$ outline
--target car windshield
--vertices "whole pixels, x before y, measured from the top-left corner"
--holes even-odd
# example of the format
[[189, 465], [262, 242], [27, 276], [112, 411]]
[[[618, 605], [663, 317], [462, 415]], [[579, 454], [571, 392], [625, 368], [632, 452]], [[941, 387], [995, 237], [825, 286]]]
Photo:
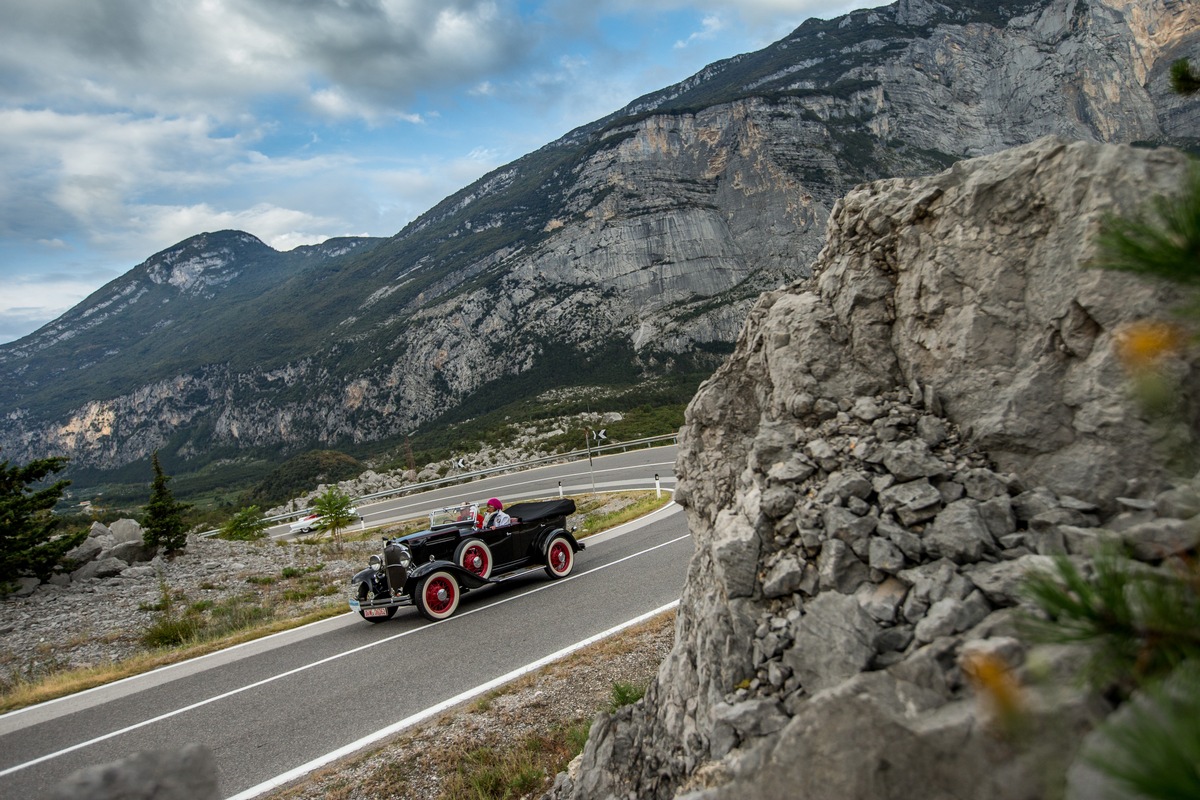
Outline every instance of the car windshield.
[[475, 521], [478, 509], [477, 503], [465, 503], [458, 506], [439, 509], [430, 513], [430, 528], [433, 529], [441, 526], [454, 524], [466, 521]]

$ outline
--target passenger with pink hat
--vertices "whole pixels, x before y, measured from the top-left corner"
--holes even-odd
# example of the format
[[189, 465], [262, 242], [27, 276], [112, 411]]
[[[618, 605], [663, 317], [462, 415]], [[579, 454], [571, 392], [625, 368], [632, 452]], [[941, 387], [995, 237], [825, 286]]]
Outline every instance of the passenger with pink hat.
[[492, 528], [510, 524], [512, 520], [510, 516], [503, 511], [503, 505], [500, 500], [496, 498], [492, 498], [487, 501], [487, 505], [489, 512], [485, 518], [481, 527], [486, 528]]

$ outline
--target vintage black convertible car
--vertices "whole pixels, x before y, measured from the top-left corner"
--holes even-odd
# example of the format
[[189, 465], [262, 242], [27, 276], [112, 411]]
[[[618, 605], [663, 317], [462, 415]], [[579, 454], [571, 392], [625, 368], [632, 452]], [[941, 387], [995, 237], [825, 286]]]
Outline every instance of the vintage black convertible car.
[[552, 578], [563, 578], [572, 572], [575, 553], [585, 549], [566, 528], [566, 517], [575, 511], [574, 501], [567, 499], [515, 504], [506, 510], [512, 520], [510, 524], [489, 528], [480, 527], [476, 505], [468, 504], [431, 513], [429, 530], [384, 540], [383, 553], [370, 558], [368, 568], [352, 576], [350, 606], [371, 623], [389, 620], [400, 606], [415, 605], [422, 615], [435, 622], [452, 616], [464, 592], [542, 569]]

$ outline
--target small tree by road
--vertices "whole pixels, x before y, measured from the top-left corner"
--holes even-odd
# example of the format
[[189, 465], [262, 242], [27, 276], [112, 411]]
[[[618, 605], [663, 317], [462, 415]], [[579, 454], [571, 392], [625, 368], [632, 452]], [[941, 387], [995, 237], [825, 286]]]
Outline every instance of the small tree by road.
[[355, 522], [358, 518], [353, 508], [352, 498], [336, 486], [332, 486], [316, 498], [311, 505], [312, 510], [319, 514], [321, 518], [318, 524], [319, 529], [329, 531], [338, 550], [341, 551], [343, 546], [341, 532]]
[[161, 547], [168, 553], [176, 552], [185, 548], [187, 529], [182, 515], [189, 509], [190, 505], [176, 501], [168, 486], [170, 478], [164, 473], [160, 464], [157, 451], [152, 456], [152, 464], [154, 472], [150, 501], [146, 504], [143, 522], [144, 533], [143, 540], [147, 547]]
[[220, 536], [225, 539], [250, 541], [261, 539], [265, 536], [269, 523], [263, 518], [262, 513], [257, 505], [252, 505], [237, 512], [222, 525]]
[[0, 597], [12, 590], [18, 578], [29, 575], [42, 579], [49, 577], [55, 567], [63, 561], [63, 555], [86, 538], [87, 530], [56, 537], [53, 532], [59, 521], [51, 515], [51, 510], [61, 497], [69, 481], [61, 480], [41, 488], [34, 487], [65, 467], [68, 459], [61, 457], [33, 460], [25, 465], [11, 465], [7, 459], [0, 463]]

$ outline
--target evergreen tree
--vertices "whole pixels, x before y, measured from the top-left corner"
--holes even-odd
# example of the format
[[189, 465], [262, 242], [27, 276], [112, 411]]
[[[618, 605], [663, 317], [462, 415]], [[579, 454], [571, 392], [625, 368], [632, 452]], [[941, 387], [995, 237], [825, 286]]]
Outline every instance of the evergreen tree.
[[1111, 550], [1096, 557], [1089, 575], [1065, 556], [1056, 560], [1054, 572], [1035, 572], [1026, 581], [1026, 591], [1042, 614], [1026, 621], [1028, 632], [1040, 641], [1081, 643], [1090, 651], [1083, 675], [1096, 691], [1126, 697], [1138, 692], [1128, 717], [1113, 716], [1102, 726], [1103, 740], [1084, 757], [1118, 781], [1129, 797], [1169, 800], [1200, 797], [1200, 693], [1200, 564], [1192, 557], [1154, 568]]
[[1167, 279], [1190, 289], [1200, 287], [1200, 164], [1193, 162], [1183, 178], [1179, 192], [1172, 196], [1156, 196], [1139, 212], [1129, 216], [1108, 215], [1098, 238], [1097, 266]]
[[7, 459], [0, 463], [0, 596], [12, 590], [15, 580], [24, 575], [32, 575], [42, 579], [49, 577], [55, 566], [62, 562], [64, 554], [83, 540], [87, 530], [55, 538], [52, 531], [59, 522], [50, 512], [70, 482], [63, 479], [37, 490], [32, 487], [65, 467], [67, 460], [61, 456], [31, 461], [23, 466], [11, 465]]
[[182, 515], [191, 507], [175, 500], [168, 486], [170, 478], [165, 475], [160, 464], [157, 451], [152, 456], [154, 475], [150, 499], [146, 506], [143, 520], [144, 542], [148, 547], [163, 547], [168, 554], [185, 548], [187, 529]]

